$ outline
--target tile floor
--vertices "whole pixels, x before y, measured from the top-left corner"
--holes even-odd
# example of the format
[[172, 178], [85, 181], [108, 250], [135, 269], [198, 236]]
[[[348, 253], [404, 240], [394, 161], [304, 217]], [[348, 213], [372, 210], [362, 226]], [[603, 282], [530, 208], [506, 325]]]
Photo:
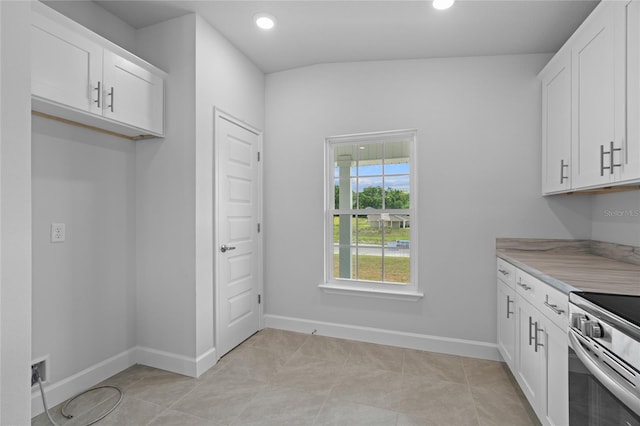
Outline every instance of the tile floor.
[[[97, 425], [211, 425], [354, 425], [441, 425], [445, 426], [470, 425], [498, 425], [511, 426], [539, 424], [504, 363], [303, 334], [271, 329], [266, 329], [253, 336], [220, 360], [218, 364], [197, 379], [191, 378], [144, 366], [136, 365], [108, 379], [103, 383], [117, 385], [126, 392], [122, 404]], [[93, 392], [75, 401], [67, 410], [76, 416], [69, 421], [60, 415], [61, 404], [50, 411], [59, 425], [83, 425], [111, 407], [117, 396], [114, 390], [105, 389]], [[48, 425], [48, 419], [43, 414], [33, 418], [32, 425]]]

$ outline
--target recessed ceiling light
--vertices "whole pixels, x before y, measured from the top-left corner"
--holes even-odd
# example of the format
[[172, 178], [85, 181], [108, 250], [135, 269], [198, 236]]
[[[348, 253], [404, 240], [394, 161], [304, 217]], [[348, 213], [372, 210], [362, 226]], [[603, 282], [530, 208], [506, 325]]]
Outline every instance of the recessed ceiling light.
[[440, 10], [444, 10], [449, 8], [453, 5], [455, 0], [433, 0], [433, 7], [436, 9]]
[[276, 21], [275, 17], [269, 14], [261, 13], [254, 15], [254, 20], [257, 26], [262, 29], [267, 30], [274, 28]]

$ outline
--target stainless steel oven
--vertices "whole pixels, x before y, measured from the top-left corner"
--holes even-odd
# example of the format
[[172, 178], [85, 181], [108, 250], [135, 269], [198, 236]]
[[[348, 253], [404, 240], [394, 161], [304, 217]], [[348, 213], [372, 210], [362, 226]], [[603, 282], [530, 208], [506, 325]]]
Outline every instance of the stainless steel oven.
[[570, 294], [569, 300], [570, 326], [568, 331], [569, 345], [569, 417], [571, 426], [640, 426], [640, 296], [617, 295], [600, 293], [576, 292]]

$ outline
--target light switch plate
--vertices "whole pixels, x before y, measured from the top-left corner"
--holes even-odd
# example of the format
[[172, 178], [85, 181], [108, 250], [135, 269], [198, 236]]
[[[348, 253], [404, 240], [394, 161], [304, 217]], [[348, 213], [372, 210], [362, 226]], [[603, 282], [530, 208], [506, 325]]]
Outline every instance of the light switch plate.
[[65, 224], [63, 223], [52, 223], [51, 226], [51, 234], [50, 236], [52, 244], [54, 242], [64, 242], [65, 240]]

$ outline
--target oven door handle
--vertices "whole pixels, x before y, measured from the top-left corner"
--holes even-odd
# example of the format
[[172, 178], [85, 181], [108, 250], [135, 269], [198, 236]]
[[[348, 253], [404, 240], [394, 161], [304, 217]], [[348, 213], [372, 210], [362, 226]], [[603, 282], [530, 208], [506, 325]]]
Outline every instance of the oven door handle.
[[[579, 359], [589, 371], [601, 384], [628, 407], [637, 415], [640, 415], [640, 395], [637, 394], [630, 385], [622, 381], [616, 380], [615, 376], [609, 374], [602, 368], [606, 368], [603, 362], [595, 359], [584, 349], [580, 341], [584, 339], [578, 333], [569, 327], [568, 334], [570, 345], [573, 349]], [[591, 346], [588, 341], [585, 343]]]

